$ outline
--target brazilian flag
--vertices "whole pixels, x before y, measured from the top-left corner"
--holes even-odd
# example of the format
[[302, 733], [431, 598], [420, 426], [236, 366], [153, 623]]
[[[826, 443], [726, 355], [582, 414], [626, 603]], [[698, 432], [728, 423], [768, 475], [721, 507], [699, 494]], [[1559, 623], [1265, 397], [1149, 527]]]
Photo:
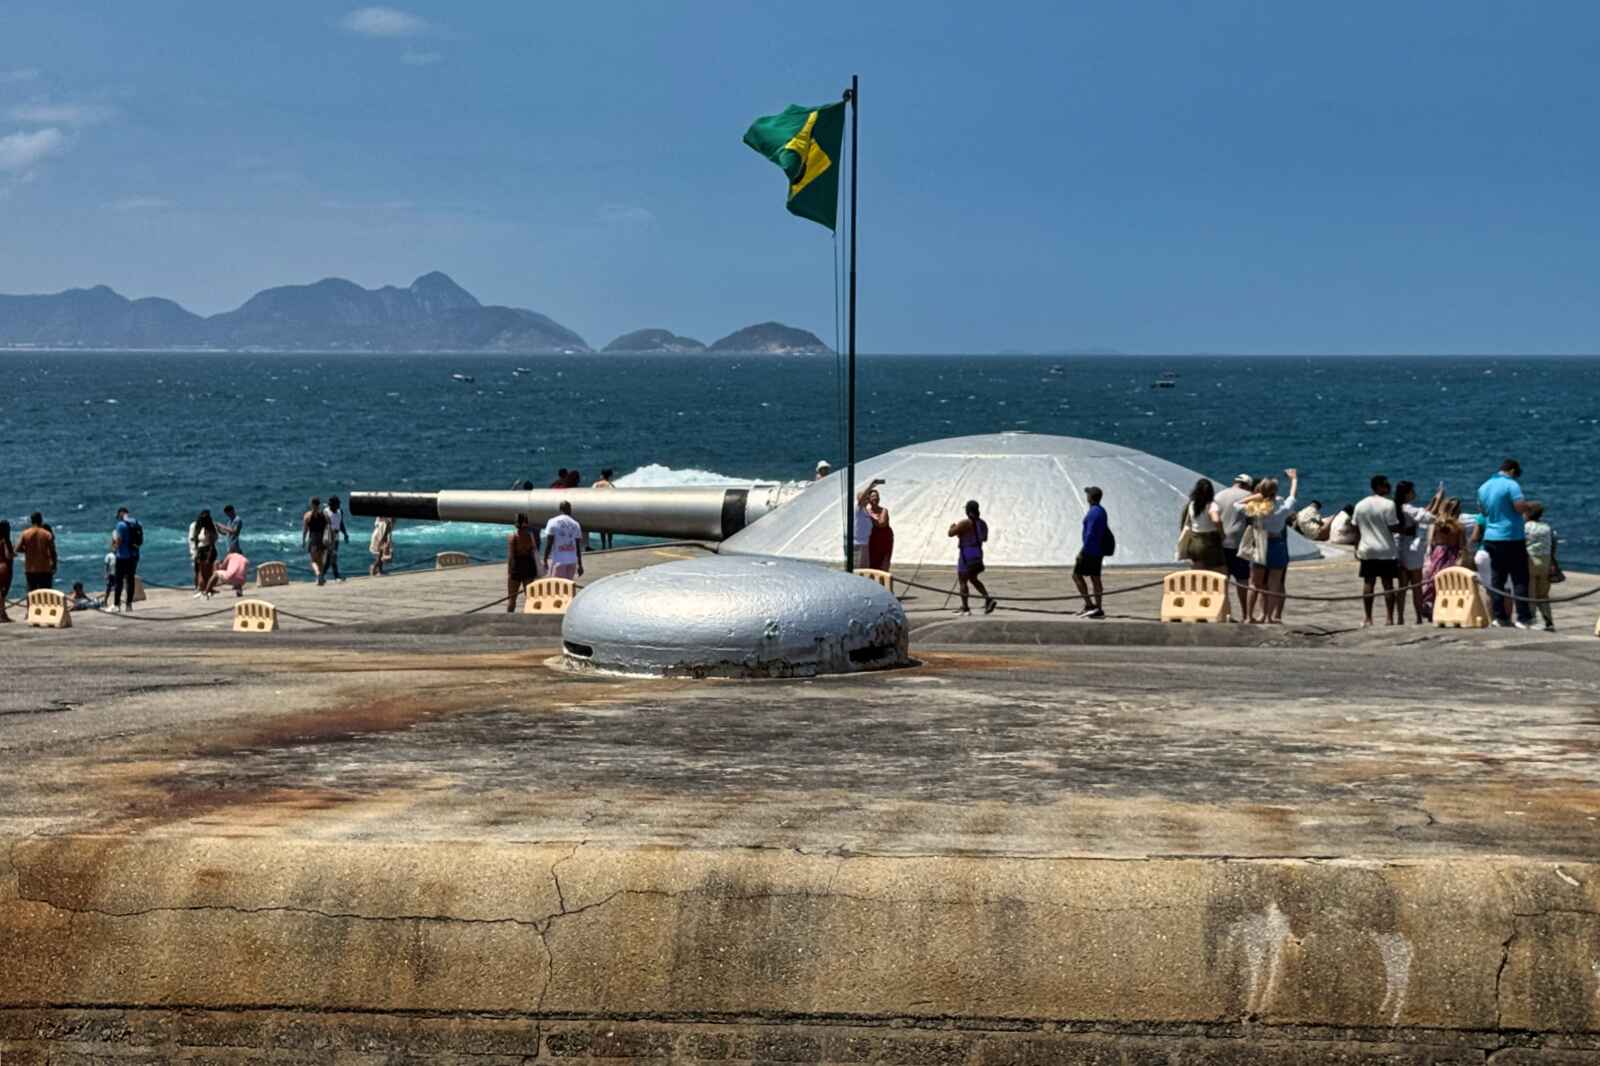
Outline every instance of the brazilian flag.
[[820, 107], [789, 106], [781, 114], [757, 118], [745, 133], [743, 142], [783, 169], [789, 182], [787, 208], [791, 213], [821, 224], [832, 230], [836, 229], [839, 179], [839, 164], [843, 140], [845, 104], [840, 102]]

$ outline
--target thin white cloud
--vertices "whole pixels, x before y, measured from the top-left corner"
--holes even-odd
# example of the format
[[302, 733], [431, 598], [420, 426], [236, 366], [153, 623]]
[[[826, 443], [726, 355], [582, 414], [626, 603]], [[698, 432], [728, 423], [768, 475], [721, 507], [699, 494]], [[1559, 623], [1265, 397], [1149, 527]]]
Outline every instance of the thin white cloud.
[[50, 103], [35, 103], [12, 107], [8, 113], [11, 119], [19, 122], [54, 125], [83, 126], [91, 125], [106, 121], [115, 116], [115, 109], [107, 106], [94, 104]]
[[332, 200], [325, 200], [320, 203], [323, 208], [334, 210], [357, 211], [388, 211], [393, 212], [414, 210], [418, 205], [414, 201], [401, 199], [385, 201], [363, 202]]
[[428, 66], [441, 62], [443, 57], [439, 52], [432, 52], [408, 50], [401, 55], [401, 63], [412, 66]]
[[112, 210], [120, 212], [132, 212], [158, 210], [163, 210], [176, 206], [174, 202], [165, 198], [149, 196], [132, 196], [115, 201], [107, 205]]
[[619, 204], [603, 204], [599, 211], [601, 222], [625, 224], [649, 224], [656, 222], [656, 217], [649, 209], [639, 205]]
[[35, 68], [24, 68], [11, 70], [0, 71], [0, 84], [9, 84], [35, 81], [40, 75], [40, 71]]
[[14, 133], [0, 138], [0, 172], [25, 175], [44, 159], [64, 151], [67, 145], [67, 138], [58, 128], [47, 128], [36, 131]]
[[365, 36], [383, 38], [415, 37], [428, 33], [432, 28], [428, 21], [416, 15], [393, 8], [382, 6], [370, 6], [353, 10], [339, 22], [343, 29]]

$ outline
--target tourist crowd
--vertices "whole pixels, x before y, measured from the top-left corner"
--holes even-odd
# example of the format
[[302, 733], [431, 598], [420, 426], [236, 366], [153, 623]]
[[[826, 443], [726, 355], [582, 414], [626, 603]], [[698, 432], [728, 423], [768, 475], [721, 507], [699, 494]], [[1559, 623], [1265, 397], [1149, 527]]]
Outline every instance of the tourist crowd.
[[[1291, 528], [1310, 540], [1354, 547], [1362, 586], [1365, 627], [1373, 624], [1377, 590], [1381, 584], [1387, 625], [1406, 623], [1408, 601], [1416, 623], [1432, 621], [1437, 574], [1450, 567], [1470, 564], [1490, 592], [1493, 625], [1531, 628], [1537, 611], [1546, 630], [1555, 630], [1549, 601], [1551, 585], [1564, 580], [1557, 556], [1558, 540], [1539, 502], [1524, 497], [1519, 462], [1510, 458], [1476, 490], [1476, 512], [1464, 512], [1462, 499], [1447, 495], [1443, 483], [1421, 504], [1414, 482], [1373, 475], [1368, 496], [1327, 516], [1315, 498], [1301, 507], [1299, 472], [1288, 468], [1283, 477], [1240, 475], [1219, 492], [1209, 479], [1198, 479], [1181, 512], [1175, 554], [1193, 568], [1227, 575], [1235, 589], [1243, 621], [1270, 624], [1282, 623], [1290, 556], [1287, 534]], [[538, 533], [521, 513], [507, 541], [508, 612], [528, 583], [543, 575], [571, 579], [581, 576], [586, 535], [566, 501]], [[226, 585], [241, 595], [249, 564], [240, 544], [245, 521], [230, 503], [216, 520], [209, 509], [201, 510], [186, 532], [196, 597], [210, 597]], [[141, 523], [125, 507], [118, 509], [105, 558], [105, 591], [98, 601], [76, 582], [71, 597], [74, 607], [103, 607], [113, 612], [132, 611], [144, 538]], [[0, 622], [10, 621], [5, 608], [17, 556], [21, 556], [27, 590], [53, 587], [59, 560], [53, 531], [37, 511], [13, 544], [10, 522], [0, 521]], [[1085, 511], [1073, 577], [1086, 618], [1103, 619], [1103, 562], [1116, 551], [1103, 489], [1085, 488]], [[301, 519], [301, 542], [317, 585], [344, 580], [338, 558], [350, 535], [340, 499], [332, 495], [326, 505], [313, 496]], [[853, 529], [856, 567], [887, 571], [893, 566], [894, 532], [880, 493], [883, 479], [872, 479], [857, 495]], [[957, 543], [957, 576], [962, 612], [969, 612], [969, 586], [983, 596], [986, 614], [999, 603], [981, 581], [989, 529], [975, 500], [947, 532]], [[370, 575], [382, 575], [393, 559], [395, 518], [379, 517], [369, 539]], [[578, 471], [560, 470], [550, 489], [572, 489], [581, 484]], [[612, 469], [591, 487], [614, 489]], [[818, 480], [832, 472], [824, 461], [816, 467]], [[602, 534], [602, 547], [611, 547], [610, 534]]]

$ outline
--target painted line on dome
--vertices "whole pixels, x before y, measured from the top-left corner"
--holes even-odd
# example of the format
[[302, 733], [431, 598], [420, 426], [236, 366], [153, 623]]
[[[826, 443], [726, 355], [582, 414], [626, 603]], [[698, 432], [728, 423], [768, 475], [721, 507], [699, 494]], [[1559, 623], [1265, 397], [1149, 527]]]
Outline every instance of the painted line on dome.
[[1186, 491], [1168, 481], [1164, 478], [1140, 464], [1125, 456], [1114, 456], [1117, 460], [1135, 468], [1149, 477], [1162, 483], [1181, 497], [1187, 496]]
[[1052, 460], [1072, 489], [1074, 501], [1078, 501], [1082, 499], [1082, 494], [1078, 486], [1062, 462], [1060, 456], [1051, 456]]

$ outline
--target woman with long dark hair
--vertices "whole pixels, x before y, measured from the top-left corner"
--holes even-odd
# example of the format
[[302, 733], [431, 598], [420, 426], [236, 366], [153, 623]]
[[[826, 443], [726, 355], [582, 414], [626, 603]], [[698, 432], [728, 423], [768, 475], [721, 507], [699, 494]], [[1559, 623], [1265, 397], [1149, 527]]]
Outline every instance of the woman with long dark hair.
[[0, 623], [8, 623], [12, 621], [6, 611], [6, 604], [13, 578], [15, 551], [11, 538], [11, 529], [9, 521], [0, 520]]
[[217, 532], [211, 512], [207, 509], [201, 511], [190, 528], [190, 548], [194, 563], [196, 598], [210, 596], [211, 579], [215, 567]]
[[1180, 556], [1190, 562], [1192, 569], [1223, 572], [1226, 568], [1223, 552], [1220, 508], [1214, 503], [1215, 487], [1209, 479], [1200, 477], [1191, 493], [1180, 520]]

